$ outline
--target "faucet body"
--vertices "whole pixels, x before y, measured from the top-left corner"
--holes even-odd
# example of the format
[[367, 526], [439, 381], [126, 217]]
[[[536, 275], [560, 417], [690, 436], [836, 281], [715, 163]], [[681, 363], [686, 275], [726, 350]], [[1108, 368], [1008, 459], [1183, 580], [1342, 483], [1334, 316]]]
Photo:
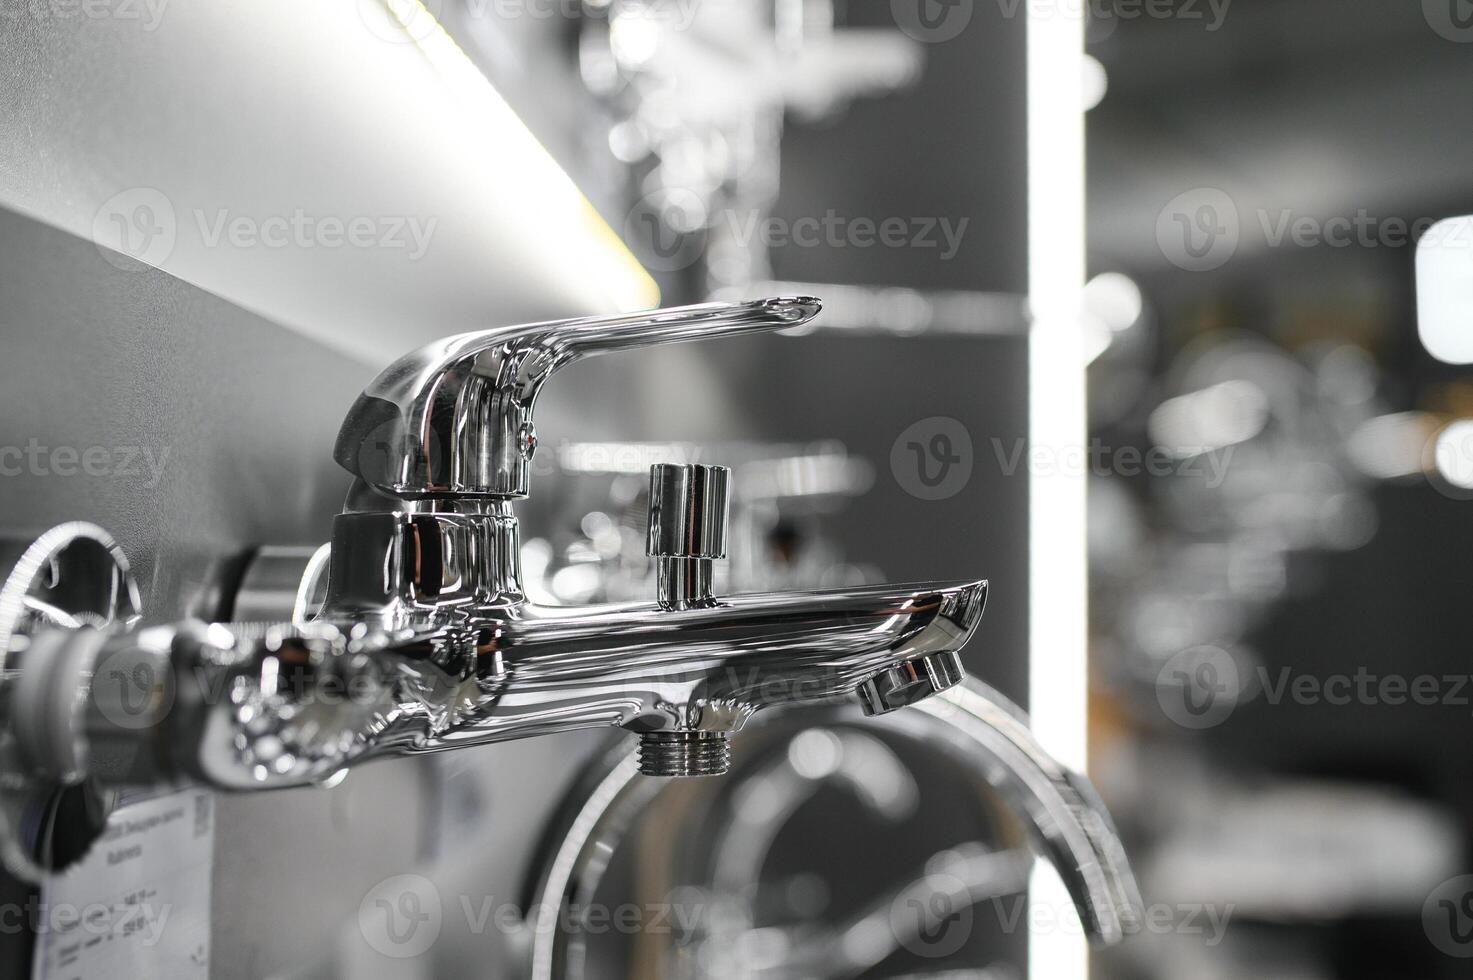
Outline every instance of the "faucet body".
[[[181, 691], [159, 723], [177, 728], [167, 741], [194, 751], [178, 761], [190, 776], [223, 788], [246, 789], [299, 785], [328, 779], [346, 766], [381, 756], [429, 752], [584, 728], [619, 726], [644, 738], [654, 775], [699, 775], [725, 771], [725, 741], [761, 708], [797, 703], [822, 703], [854, 694], [875, 714], [904, 706], [962, 679], [954, 650], [976, 628], [986, 590], [976, 582], [914, 587], [869, 587], [849, 591], [733, 596], [712, 607], [668, 610], [653, 602], [567, 608], [515, 605], [469, 613], [453, 624], [384, 630], [342, 629], [325, 620], [296, 628], [216, 625], [189, 631], [144, 631], [114, 645], [149, 665], [147, 673], [200, 681]], [[91, 718], [92, 741], [129, 739], [137, 729], [116, 730], [116, 708]], [[706, 743], [701, 767], [670, 747]], [[672, 755], [669, 773], [653, 763]]]

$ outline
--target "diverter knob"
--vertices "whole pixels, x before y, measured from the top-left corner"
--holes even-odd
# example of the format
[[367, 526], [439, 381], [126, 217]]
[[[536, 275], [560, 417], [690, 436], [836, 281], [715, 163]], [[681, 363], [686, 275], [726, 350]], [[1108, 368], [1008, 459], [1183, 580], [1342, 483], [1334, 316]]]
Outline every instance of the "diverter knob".
[[658, 561], [658, 600], [665, 608], [678, 609], [712, 605], [712, 559], [725, 558], [730, 471], [727, 467], [692, 464], [656, 464], [651, 467], [647, 553]]

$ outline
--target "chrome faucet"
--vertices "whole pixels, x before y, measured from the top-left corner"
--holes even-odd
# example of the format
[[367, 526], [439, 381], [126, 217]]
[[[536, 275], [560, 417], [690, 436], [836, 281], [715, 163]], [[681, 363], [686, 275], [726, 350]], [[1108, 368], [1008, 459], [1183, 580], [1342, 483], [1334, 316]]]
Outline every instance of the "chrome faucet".
[[639, 736], [638, 771], [651, 776], [707, 776], [727, 771], [731, 737], [760, 708], [856, 697], [867, 714], [884, 714], [959, 685], [964, 676], [958, 653], [979, 625], [988, 587], [983, 581], [871, 586], [845, 590], [715, 596], [711, 563], [725, 555], [729, 471], [718, 466], [656, 465], [651, 476], [648, 550], [658, 564], [657, 595], [647, 602], [573, 607], [538, 606], [523, 594], [515, 501], [528, 496], [536, 398], [551, 373], [581, 357], [651, 345], [779, 329], [803, 324], [819, 311], [818, 300], [785, 298], [510, 327], [451, 337], [410, 354], [386, 368], [359, 397], [343, 423], [333, 456], [355, 478], [332, 532], [325, 599], [316, 617], [271, 623], [182, 623], [133, 630], [134, 616], [92, 621], [18, 610], [50, 609], [34, 594], [45, 555], [32, 555], [0, 596], [0, 649], [7, 700], [0, 700], [0, 768], [22, 775], [0, 787], [0, 850], [9, 866], [31, 877], [58, 863], [17, 841], [31, 800], [78, 785], [104, 793], [126, 786], [192, 780], [226, 790], [253, 790], [326, 782], [364, 760], [596, 727], [620, 727]]
[[649, 546], [661, 569], [656, 601], [570, 608], [529, 603], [521, 586], [519, 530], [511, 504], [529, 494], [529, 464], [538, 446], [532, 411], [549, 375], [580, 357], [644, 346], [779, 329], [804, 323], [820, 310], [817, 300], [793, 297], [518, 326], [462, 335], [429, 345], [393, 363], [361, 394], [344, 421], [333, 456], [354, 478], [345, 509], [334, 521], [325, 603], [314, 621], [260, 624], [185, 623], [130, 632], [68, 629], [53, 685], [91, 692], [73, 720], [77, 743], [66, 754], [107, 761], [101, 771], [132, 782], [184, 776], [233, 790], [320, 782], [363, 760], [599, 726], [620, 726], [640, 736], [642, 771], [652, 775], [708, 775], [726, 771], [730, 738], [753, 712], [772, 705], [858, 695], [867, 711], [881, 714], [958, 684], [963, 675], [958, 653], [978, 625], [987, 593], [984, 581], [714, 597], [710, 563], [724, 555], [728, 470], [707, 466], [656, 466], [652, 477]]
[[526, 600], [521, 583], [518, 523], [510, 505], [529, 494], [529, 464], [538, 445], [532, 410], [550, 374], [580, 357], [643, 346], [770, 330], [804, 323], [820, 309], [816, 300], [802, 298], [691, 307], [624, 316], [539, 324], [463, 335], [422, 348], [388, 367], [361, 395], [344, 421], [334, 456], [355, 478], [346, 511], [335, 520], [323, 621], [365, 653], [365, 669], [386, 687], [386, 701], [359, 719], [345, 758], [314, 740], [284, 740], [279, 730], [267, 745], [274, 757], [237, 749], [245, 729], [238, 726], [200, 758], [209, 780], [231, 786], [322, 778], [352, 759], [388, 752], [417, 752], [583, 727], [617, 725], [641, 734], [645, 772], [652, 775], [706, 775], [726, 770], [729, 738], [753, 711], [771, 704], [827, 698], [857, 690], [874, 711], [887, 711], [953, 685], [963, 676], [957, 653], [980, 619], [987, 586], [980, 582], [839, 592], [713, 598], [711, 562], [724, 556], [729, 471], [713, 466], [654, 466], [648, 546], [660, 565], [659, 595], [654, 603], [565, 608], [542, 608]]

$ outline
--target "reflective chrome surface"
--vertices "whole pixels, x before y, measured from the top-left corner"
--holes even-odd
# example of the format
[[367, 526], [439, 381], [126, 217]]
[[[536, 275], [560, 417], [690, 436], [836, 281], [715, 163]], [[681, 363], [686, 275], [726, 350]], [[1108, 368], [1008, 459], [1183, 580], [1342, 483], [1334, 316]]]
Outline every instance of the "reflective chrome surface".
[[656, 464], [651, 469], [647, 550], [650, 555], [709, 559], [726, 558], [726, 531], [730, 470], [723, 466]]
[[859, 689], [860, 701], [867, 714], [882, 714], [916, 703], [960, 683], [965, 674], [959, 658], [954, 652], [944, 652], [911, 660], [871, 676]]

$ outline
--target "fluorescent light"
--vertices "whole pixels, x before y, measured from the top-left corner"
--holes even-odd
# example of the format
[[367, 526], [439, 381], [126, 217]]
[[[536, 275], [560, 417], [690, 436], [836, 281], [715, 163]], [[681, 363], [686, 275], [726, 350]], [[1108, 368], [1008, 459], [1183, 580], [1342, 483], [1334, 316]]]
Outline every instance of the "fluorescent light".
[[506, 171], [517, 175], [517, 199], [525, 203], [527, 229], [555, 240], [549, 244], [565, 251], [568, 270], [597, 284], [618, 310], [626, 312], [651, 308], [659, 304], [659, 288], [617, 234], [607, 223], [476, 66], [420, 0], [385, 0], [389, 11], [454, 93], [473, 105], [477, 118], [483, 120], [487, 154], [508, 162]]
[[1067, 888], [1053, 867], [1046, 862], [1036, 861], [1029, 878], [1030, 924], [1037, 924], [1029, 929], [1029, 980], [1070, 980], [1087, 977], [1089, 964], [1087, 941], [1072, 898]]
[[[1084, 128], [1077, 84], [1083, 41], [1083, 25], [1078, 6], [1065, 0], [1058, 9], [1040, 1], [1028, 5], [1029, 297], [1034, 320], [1030, 350], [1030, 437], [1035, 447], [1059, 453], [1086, 445], [1086, 421], [1081, 292], [1085, 283]], [[1030, 475], [1031, 665], [1030, 703], [1034, 730], [1045, 746], [1070, 767], [1085, 768], [1086, 626], [1085, 475], [1055, 475], [1053, 467]]]
[[1418, 330], [1423, 345], [1434, 358], [1449, 364], [1473, 364], [1473, 215], [1442, 220], [1429, 228], [1418, 242], [1416, 257], [1416, 281]]
[[[1085, 280], [1084, 111], [1080, 88], [1084, 54], [1083, 5], [1066, 0], [1036, 0], [1027, 6], [1027, 65], [1029, 293], [1034, 320], [1030, 344], [1029, 395], [1030, 440], [1034, 448], [1060, 453], [1086, 445], [1085, 359], [1082, 296]], [[1086, 476], [1053, 467], [1030, 472], [1030, 712], [1033, 728], [1042, 745], [1069, 767], [1083, 772], [1087, 758], [1087, 631]], [[1088, 976], [1088, 956], [1083, 937], [1060, 932], [1029, 937], [1029, 975], [1040, 980], [1071, 980]], [[1036, 908], [1057, 909], [1062, 885], [1049, 875], [1034, 875], [1029, 898]]]

